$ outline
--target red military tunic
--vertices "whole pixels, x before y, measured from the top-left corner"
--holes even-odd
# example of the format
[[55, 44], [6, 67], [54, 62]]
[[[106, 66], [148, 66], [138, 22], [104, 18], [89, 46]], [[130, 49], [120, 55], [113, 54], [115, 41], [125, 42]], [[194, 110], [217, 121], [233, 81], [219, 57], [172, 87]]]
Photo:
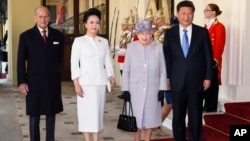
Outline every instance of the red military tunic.
[[221, 84], [221, 77], [222, 61], [222, 55], [224, 50], [226, 35], [226, 33], [224, 25], [216, 20], [215, 21], [208, 30], [209, 32], [212, 45], [212, 47], [214, 59], [217, 63], [218, 69], [218, 82], [220, 86]]
[[57, 5], [57, 14], [56, 25], [62, 24], [65, 20], [65, 7], [63, 3], [64, 2], [60, 3]]

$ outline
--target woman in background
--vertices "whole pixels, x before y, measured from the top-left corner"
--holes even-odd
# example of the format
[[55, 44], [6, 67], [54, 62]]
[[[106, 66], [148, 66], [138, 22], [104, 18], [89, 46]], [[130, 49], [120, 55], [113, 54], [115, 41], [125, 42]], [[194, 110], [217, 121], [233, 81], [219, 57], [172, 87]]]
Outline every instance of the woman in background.
[[203, 111], [206, 112], [217, 112], [218, 98], [219, 89], [219, 85], [221, 85], [221, 79], [222, 59], [222, 55], [224, 50], [226, 35], [226, 33], [224, 25], [220, 22], [219, 22], [217, 17], [222, 14], [222, 12], [216, 4], [211, 3], [207, 5], [204, 11], [204, 15], [207, 20], [208, 18], [208, 20], [205, 26], [208, 29], [210, 37], [212, 44], [213, 55], [214, 59], [213, 70], [213, 77], [210, 88], [206, 91], [205, 90], [205, 95], [204, 99], [205, 101]]

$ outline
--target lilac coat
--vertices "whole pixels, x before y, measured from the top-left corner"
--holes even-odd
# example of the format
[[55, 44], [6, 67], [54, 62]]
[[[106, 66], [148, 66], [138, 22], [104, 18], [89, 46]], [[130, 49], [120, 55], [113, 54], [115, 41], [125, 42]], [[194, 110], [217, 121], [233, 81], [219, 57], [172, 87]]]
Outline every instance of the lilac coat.
[[151, 41], [150, 46], [145, 49], [139, 43], [139, 41], [135, 41], [128, 44], [127, 50], [125, 58], [124, 67], [122, 77], [122, 91], [129, 91], [131, 94], [131, 100], [133, 107], [133, 111], [137, 121], [137, 127], [141, 129], [142, 128], [152, 128], [160, 126], [162, 124], [161, 113], [161, 106], [158, 100], [158, 90], [167, 90], [167, 81], [165, 61], [163, 51], [163, 45], [154, 41]]

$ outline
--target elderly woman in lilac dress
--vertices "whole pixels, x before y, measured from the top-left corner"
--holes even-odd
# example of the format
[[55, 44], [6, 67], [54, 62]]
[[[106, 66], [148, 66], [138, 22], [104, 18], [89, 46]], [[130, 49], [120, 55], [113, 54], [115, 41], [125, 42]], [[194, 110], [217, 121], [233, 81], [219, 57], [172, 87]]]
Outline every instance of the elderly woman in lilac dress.
[[122, 89], [123, 93], [128, 94], [130, 98], [133, 108], [133, 112], [136, 119], [138, 130], [134, 134], [134, 141], [141, 141], [141, 130], [144, 129], [145, 133], [144, 141], [150, 141], [152, 134], [152, 130], [162, 124], [161, 111], [161, 103], [157, 95], [164, 95], [164, 93], [167, 89], [167, 82], [166, 69], [163, 51], [163, 45], [151, 39], [154, 32], [151, 21], [143, 20], [137, 23], [134, 31], [133, 32], [137, 35], [139, 39], [138, 41], [134, 41], [128, 44], [125, 59], [122, 80]]

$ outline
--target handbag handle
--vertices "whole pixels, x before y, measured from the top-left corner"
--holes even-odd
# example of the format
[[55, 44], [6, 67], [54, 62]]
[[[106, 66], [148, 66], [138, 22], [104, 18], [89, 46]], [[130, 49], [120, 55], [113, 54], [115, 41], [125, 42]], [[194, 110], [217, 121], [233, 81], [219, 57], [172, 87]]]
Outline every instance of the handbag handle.
[[[133, 117], [133, 110], [131, 101], [128, 101], [129, 105], [129, 111], [127, 114], [127, 103], [128, 102], [124, 101], [122, 113], [124, 115], [130, 115], [130, 110]], [[124, 111], [125, 111], [125, 112], [124, 113]]]

